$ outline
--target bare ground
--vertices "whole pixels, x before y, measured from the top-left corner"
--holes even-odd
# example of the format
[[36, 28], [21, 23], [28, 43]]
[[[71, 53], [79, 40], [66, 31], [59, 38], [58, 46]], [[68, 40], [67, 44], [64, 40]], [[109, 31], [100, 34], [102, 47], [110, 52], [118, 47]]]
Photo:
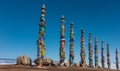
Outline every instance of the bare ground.
[[[19, 65], [0, 65], [0, 71], [118, 71], [118, 70], [113, 70], [112, 68], [111, 70], [108, 69], [96, 69], [94, 68], [93, 70], [92, 68], [68, 67], [66, 68], [66, 67], [51, 67], [49, 66], [49, 67], [41, 67], [40, 69], [39, 67], [36, 66], [19, 66]], [[120, 70], [119, 71], [120, 71]]]

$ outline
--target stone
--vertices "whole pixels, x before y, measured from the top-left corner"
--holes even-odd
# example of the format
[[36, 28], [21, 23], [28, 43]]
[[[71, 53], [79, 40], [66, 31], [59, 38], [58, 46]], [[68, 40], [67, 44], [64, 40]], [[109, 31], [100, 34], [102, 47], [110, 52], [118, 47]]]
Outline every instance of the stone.
[[98, 68], [101, 68], [99, 65]]
[[56, 61], [52, 61], [51, 65], [54, 66], [58, 66], [60, 64]]
[[25, 56], [21, 56], [17, 57], [17, 62], [16, 60], [17, 63], [15, 64], [20, 65], [31, 65], [32, 62], [30, 58], [29, 57], [24, 55]]
[[45, 66], [47, 66], [51, 65], [52, 61], [50, 58], [45, 58], [42, 60], [42, 64]]
[[74, 62], [73, 67], [79, 67], [79, 64], [75, 63]]
[[64, 62], [64, 66], [67, 67], [69, 67], [69, 63], [70, 64], [68, 60], [65, 60]]

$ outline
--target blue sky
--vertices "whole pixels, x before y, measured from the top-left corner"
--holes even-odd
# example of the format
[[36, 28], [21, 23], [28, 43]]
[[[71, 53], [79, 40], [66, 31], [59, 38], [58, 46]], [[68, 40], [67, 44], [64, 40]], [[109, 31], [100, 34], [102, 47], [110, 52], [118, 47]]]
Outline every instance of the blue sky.
[[97, 37], [99, 42], [98, 46], [99, 50], [99, 61], [101, 61], [100, 51], [101, 45], [101, 41], [104, 40], [105, 44], [105, 57], [106, 55], [106, 44], [108, 43], [110, 44], [111, 60], [112, 63], [115, 62], [115, 50], [117, 47], [120, 51], [119, 47], [120, 45], [119, 39], [120, 40], [119, 36], [120, 36], [120, 9], [120, 1], [118, 0], [68, 0], [70, 1], [64, 0], [0, 0], [0, 58], [11, 58], [15, 59], [17, 56], [22, 55], [27, 55], [31, 57], [33, 59], [35, 59], [37, 55], [37, 46], [36, 42], [38, 38], [38, 34], [39, 26], [40, 19], [41, 7], [43, 3], [45, 4], [47, 9], [46, 12], [46, 30], [45, 28], [46, 33], [45, 37], [46, 49], [46, 53], [45, 57], [49, 57], [53, 59], [58, 61], [59, 59], [59, 46], [60, 32], [61, 16], [64, 15], [65, 17], [66, 35], [66, 39], [67, 41], [65, 51], [66, 49], [66, 60], [68, 60], [69, 54], [69, 38], [70, 24], [72, 20], [74, 22], [75, 36], [75, 44], [74, 48], [75, 52], [75, 61], [78, 62], [80, 61], [80, 35], [81, 35], [80, 31], [83, 27], [85, 31], [85, 41], [86, 59], [88, 63], [88, 33], [92, 31], [93, 41], [93, 48], [94, 46], [94, 37]]

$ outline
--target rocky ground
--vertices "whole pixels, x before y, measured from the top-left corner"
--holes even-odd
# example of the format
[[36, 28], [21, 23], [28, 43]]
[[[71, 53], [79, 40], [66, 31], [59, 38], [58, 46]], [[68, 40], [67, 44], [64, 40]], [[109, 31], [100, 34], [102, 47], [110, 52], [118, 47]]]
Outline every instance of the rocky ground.
[[119, 70], [115, 70], [101, 69], [96, 69], [86, 68], [74, 67], [70, 68], [72, 67], [66, 67], [68, 68], [64, 67], [49, 67], [51, 66], [47, 67], [40, 67], [42, 68], [35, 66], [27, 66], [13, 65], [0, 65], [0, 71], [117, 71]]

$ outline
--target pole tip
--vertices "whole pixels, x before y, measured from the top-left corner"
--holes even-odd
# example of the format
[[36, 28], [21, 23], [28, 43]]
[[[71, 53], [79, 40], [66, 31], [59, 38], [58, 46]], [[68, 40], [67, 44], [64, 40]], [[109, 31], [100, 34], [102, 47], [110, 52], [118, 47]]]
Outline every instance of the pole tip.
[[64, 19], [64, 15], [62, 15], [63, 20]]
[[73, 21], [71, 21], [72, 26], [73, 25]]
[[42, 6], [43, 9], [46, 9], [46, 7], [44, 3]]

